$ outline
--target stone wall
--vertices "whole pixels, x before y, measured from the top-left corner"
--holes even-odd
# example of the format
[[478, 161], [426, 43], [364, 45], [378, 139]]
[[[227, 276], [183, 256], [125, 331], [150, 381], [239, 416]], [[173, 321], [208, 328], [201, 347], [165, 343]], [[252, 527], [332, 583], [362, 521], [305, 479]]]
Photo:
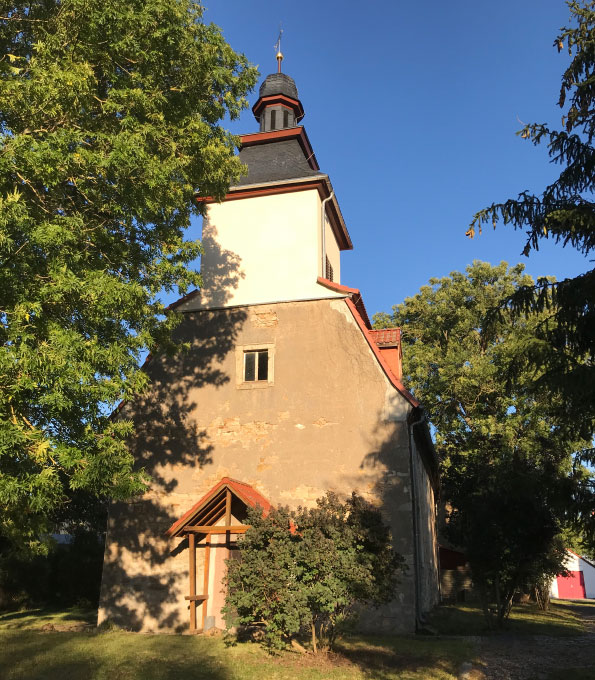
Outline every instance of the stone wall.
[[[368, 618], [374, 630], [413, 632], [416, 602], [409, 430], [407, 423], [410, 407], [385, 376], [343, 299], [272, 304], [187, 313], [177, 335], [189, 345], [188, 351], [174, 358], [154, 357], [147, 367], [152, 386], [149, 394], [124, 408], [120, 416], [134, 419], [137, 434], [132, 444], [138, 465], [145, 468], [153, 480], [147, 492], [138, 502], [114, 504], [110, 513], [98, 622], [109, 620], [127, 629], [183, 631], [188, 627], [188, 552], [186, 539], [167, 539], [163, 532], [225, 475], [250, 484], [272, 503], [292, 506], [311, 505], [330, 488], [345, 497], [354, 490], [380, 507], [392, 530], [396, 550], [405, 557], [409, 570], [403, 575], [395, 601]], [[274, 375], [271, 384], [245, 385], [237, 375], [237, 354], [243, 346], [274, 346]], [[422, 466], [417, 473], [418, 511], [428, 528], [432, 523], [433, 508]], [[428, 574], [431, 570], [431, 531], [422, 542]], [[202, 550], [197, 550], [199, 583], [202, 566]]]

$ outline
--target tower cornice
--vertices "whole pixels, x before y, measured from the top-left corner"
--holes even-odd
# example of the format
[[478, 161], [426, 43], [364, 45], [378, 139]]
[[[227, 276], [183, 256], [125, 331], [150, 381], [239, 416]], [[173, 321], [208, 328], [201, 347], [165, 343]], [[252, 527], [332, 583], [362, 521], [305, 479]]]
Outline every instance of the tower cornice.
[[252, 108], [252, 111], [257, 121], [260, 122], [260, 117], [264, 109], [270, 106], [281, 105], [291, 109], [295, 115], [295, 121], [298, 122], [304, 117], [304, 110], [300, 100], [288, 96], [283, 94], [277, 94], [259, 98]]
[[[333, 232], [340, 250], [353, 250], [353, 245], [338, 203], [328, 176], [322, 174], [318, 176], [281, 181], [231, 187], [222, 202], [283, 194], [312, 190], [317, 190], [322, 201], [332, 195], [327, 208], [327, 215]], [[218, 202], [212, 197], [203, 197], [196, 195], [195, 199], [198, 203], [209, 204]]]

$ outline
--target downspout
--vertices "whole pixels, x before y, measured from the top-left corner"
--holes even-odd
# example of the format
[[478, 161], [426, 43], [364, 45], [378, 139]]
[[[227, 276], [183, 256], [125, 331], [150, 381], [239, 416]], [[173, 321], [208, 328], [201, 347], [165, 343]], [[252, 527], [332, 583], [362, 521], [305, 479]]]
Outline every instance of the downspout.
[[321, 208], [321, 249], [322, 253], [321, 268], [321, 277], [326, 279], [326, 238], [325, 240], [326, 232], [326, 203], [331, 200], [334, 196], [334, 190], [332, 190], [330, 194], [327, 198], [322, 201]]
[[410, 423], [410, 436], [409, 447], [410, 459], [411, 481], [412, 522], [413, 526], [413, 549], [414, 569], [415, 591], [415, 617], [416, 631], [423, 626], [420, 609], [421, 605], [421, 590], [419, 560], [418, 531], [418, 525], [415, 482], [416, 478], [415, 473], [415, 466], [413, 453], [414, 447], [414, 442], [413, 427], [421, 425], [425, 422], [425, 413], [420, 408], [420, 414], [419, 419]]

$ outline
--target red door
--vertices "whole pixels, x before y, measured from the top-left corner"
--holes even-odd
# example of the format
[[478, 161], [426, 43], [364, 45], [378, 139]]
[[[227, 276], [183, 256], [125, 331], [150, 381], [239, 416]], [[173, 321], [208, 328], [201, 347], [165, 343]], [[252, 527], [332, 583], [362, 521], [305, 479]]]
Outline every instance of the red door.
[[559, 576], [557, 578], [558, 592], [558, 597], [562, 599], [582, 599], [586, 598], [584, 575], [582, 571], [571, 571], [567, 577]]

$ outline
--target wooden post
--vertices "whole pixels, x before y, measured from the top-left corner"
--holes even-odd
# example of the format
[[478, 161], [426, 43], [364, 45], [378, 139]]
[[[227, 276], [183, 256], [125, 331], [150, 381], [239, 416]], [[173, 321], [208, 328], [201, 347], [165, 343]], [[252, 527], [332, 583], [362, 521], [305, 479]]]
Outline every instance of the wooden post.
[[205, 541], [204, 562], [204, 572], [203, 595], [206, 597], [203, 603], [202, 620], [202, 629], [204, 633], [205, 628], [207, 611], [208, 595], [209, 570], [210, 564], [210, 557], [211, 535], [207, 534]]
[[[190, 598], [194, 597], [196, 594], [196, 535], [192, 533], [188, 535], [189, 555], [189, 574]], [[196, 606], [196, 600], [192, 599], [190, 601], [190, 631], [195, 632], [197, 627]]]
[[[229, 487], [226, 491], [225, 521], [225, 526], [231, 526], [231, 511], [232, 495]], [[226, 533], [226, 545], [229, 550], [230, 544], [230, 533], [228, 530]]]
[[187, 525], [185, 528], [185, 532], [189, 533], [206, 534], [226, 534], [227, 532], [236, 533], [243, 533], [249, 529], [251, 525], [232, 525], [228, 526], [216, 525], [209, 526], [201, 525]]

